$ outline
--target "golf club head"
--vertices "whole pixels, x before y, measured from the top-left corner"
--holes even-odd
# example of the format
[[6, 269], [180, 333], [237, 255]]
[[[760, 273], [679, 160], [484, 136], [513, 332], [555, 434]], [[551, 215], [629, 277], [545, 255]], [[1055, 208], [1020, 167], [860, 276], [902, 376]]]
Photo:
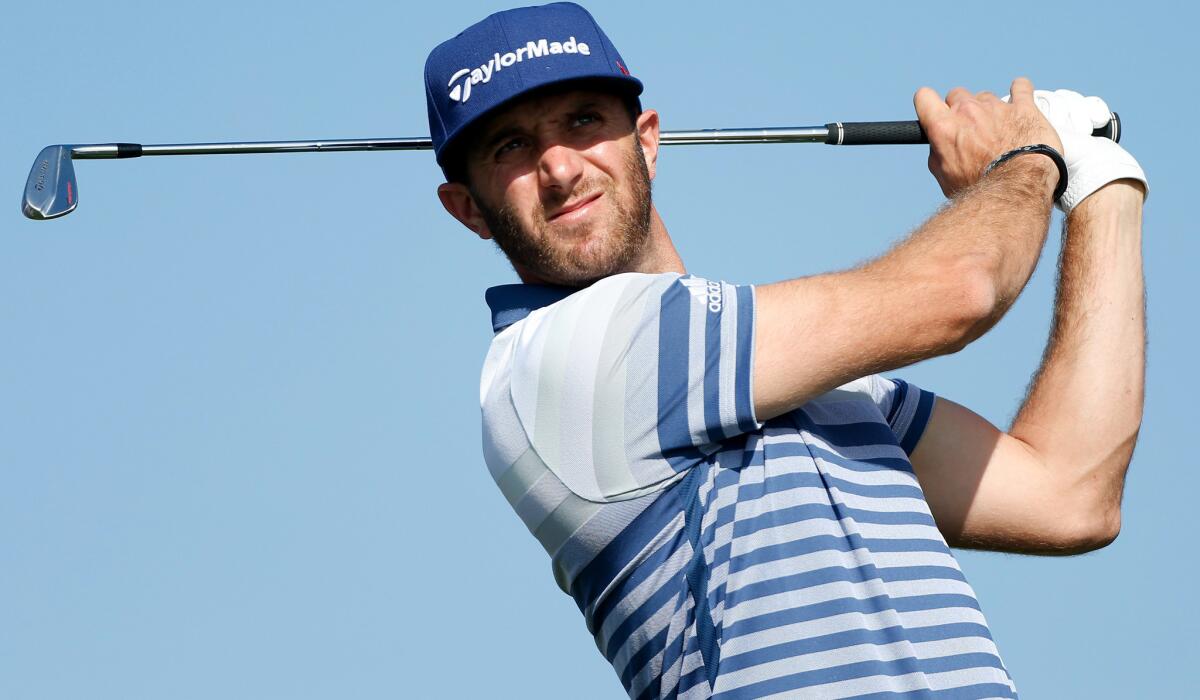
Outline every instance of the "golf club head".
[[25, 216], [31, 219], [42, 220], [56, 218], [67, 214], [74, 210], [78, 201], [78, 190], [72, 162], [72, 148], [66, 145], [53, 145], [45, 148], [40, 152], [29, 174], [24, 193], [22, 210]]

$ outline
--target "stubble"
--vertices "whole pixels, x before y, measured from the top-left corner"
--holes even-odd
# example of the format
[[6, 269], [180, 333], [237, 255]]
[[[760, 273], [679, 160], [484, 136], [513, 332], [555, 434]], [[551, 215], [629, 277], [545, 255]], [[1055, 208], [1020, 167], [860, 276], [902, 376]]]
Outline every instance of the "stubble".
[[[534, 214], [533, 232], [525, 230], [511, 205], [492, 207], [471, 191], [496, 243], [512, 264], [548, 281], [569, 286], [585, 286], [597, 280], [629, 269], [640, 258], [649, 240], [651, 213], [651, 187], [648, 169], [640, 142], [634, 139], [634, 148], [624, 158], [625, 179], [630, 183], [627, 196], [621, 197], [613, 180], [603, 184], [590, 181], [582, 181], [575, 190], [586, 195], [599, 190], [614, 204], [614, 214], [608, 222], [582, 222], [574, 227], [552, 233], [545, 215], [545, 208], [539, 204]], [[609, 231], [588, 231], [593, 226], [607, 226]], [[578, 245], [578, 239], [585, 236], [590, 239], [583, 245]]]

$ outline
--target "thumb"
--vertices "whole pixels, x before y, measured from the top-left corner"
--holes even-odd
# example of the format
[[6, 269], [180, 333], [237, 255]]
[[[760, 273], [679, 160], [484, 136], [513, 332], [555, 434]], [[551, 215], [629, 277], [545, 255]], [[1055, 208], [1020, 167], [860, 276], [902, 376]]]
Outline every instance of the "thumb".
[[1052, 100], [1060, 113], [1055, 125], [1061, 132], [1068, 132], [1084, 136], [1090, 136], [1094, 127], [1092, 113], [1094, 111], [1093, 107], [1083, 95], [1074, 91], [1062, 89], [1054, 91]]
[[1019, 77], [1013, 80], [1010, 89], [1011, 101], [1013, 105], [1022, 104], [1032, 104], [1033, 100], [1034, 90], [1032, 82], [1026, 78]]
[[1111, 119], [1111, 111], [1105, 101], [1099, 97], [1093, 96], [1085, 98], [1086, 111], [1091, 120], [1093, 128], [1099, 128], [1108, 124]]

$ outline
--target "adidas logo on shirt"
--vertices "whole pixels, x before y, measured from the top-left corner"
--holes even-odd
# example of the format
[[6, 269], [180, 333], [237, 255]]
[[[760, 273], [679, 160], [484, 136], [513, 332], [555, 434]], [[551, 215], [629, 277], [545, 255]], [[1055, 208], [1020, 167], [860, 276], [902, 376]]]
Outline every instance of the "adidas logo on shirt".
[[721, 283], [693, 278], [682, 278], [679, 282], [686, 287], [693, 296], [706, 302], [710, 313], [721, 313], [723, 300]]

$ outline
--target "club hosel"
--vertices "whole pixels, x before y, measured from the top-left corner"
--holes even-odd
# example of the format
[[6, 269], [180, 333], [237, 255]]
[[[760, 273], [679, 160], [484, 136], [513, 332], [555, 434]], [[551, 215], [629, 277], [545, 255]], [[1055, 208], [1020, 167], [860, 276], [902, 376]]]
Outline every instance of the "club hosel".
[[73, 159], [106, 159], [138, 157], [142, 155], [142, 145], [133, 143], [113, 143], [109, 144], [97, 144], [74, 146], [71, 149]]

